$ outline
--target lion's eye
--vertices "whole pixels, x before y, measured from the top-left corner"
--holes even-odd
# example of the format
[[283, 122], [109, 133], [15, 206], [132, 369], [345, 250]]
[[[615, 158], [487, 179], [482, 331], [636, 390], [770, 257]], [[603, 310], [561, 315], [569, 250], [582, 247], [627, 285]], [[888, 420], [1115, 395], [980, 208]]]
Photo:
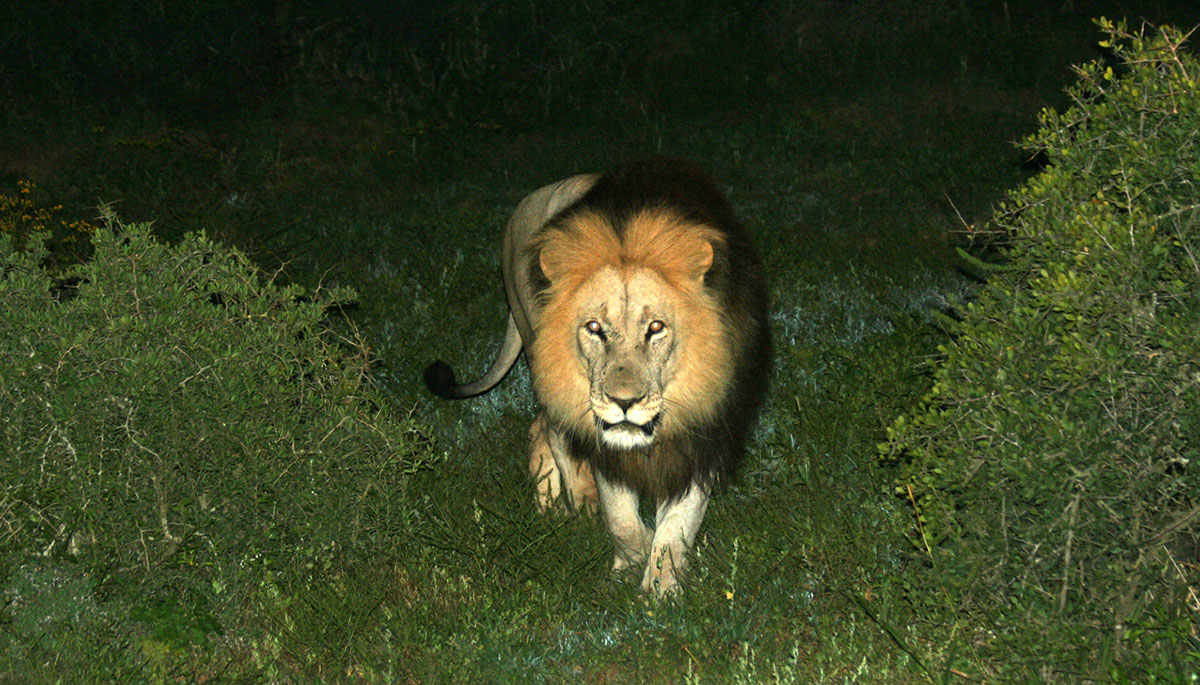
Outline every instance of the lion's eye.
[[666, 328], [666, 324], [660, 320], [652, 320], [647, 327], [647, 338], [648, 338], [662, 332]]
[[602, 324], [596, 320], [589, 320], [584, 324], [584, 328], [591, 334], [604, 339], [604, 330]]

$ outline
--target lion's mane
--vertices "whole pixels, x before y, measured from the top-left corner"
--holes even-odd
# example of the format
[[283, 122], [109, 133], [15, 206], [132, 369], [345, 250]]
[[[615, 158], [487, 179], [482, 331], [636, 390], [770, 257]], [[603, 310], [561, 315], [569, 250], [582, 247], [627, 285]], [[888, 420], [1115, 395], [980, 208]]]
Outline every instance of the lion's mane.
[[[564, 429], [575, 455], [588, 461], [609, 480], [625, 484], [658, 502], [682, 496], [693, 480], [709, 485], [730, 473], [738, 463], [765, 393], [771, 356], [768, 326], [768, 300], [763, 266], [757, 251], [723, 195], [697, 166], [681, 160], [656, 157], [621, 166], [600, 177], [586, 194], [548, 221], [530, 241], [528, 258], [524, 260], [540, 313], [534, 341], [526, 347], [536, 392], [549, 420]], [[579, 373], [580, 359], [572, 332], [577, 329], [571, 304], [573, 288], [603, 267], [652, 269], [677, 291], [693, 327], [674, 374], [664, 390], [665, 419], [658, 437], [644, 449], [615, 449], [596, 438], [594, 422], [587, 418], [588, 379]], [[696, 285], [688, 287], [685, 275], [694, 265], [697, 240], [711, 245], [711, 264]], [[556, 269], [553, 280], [543, 271], [548, 255]]]

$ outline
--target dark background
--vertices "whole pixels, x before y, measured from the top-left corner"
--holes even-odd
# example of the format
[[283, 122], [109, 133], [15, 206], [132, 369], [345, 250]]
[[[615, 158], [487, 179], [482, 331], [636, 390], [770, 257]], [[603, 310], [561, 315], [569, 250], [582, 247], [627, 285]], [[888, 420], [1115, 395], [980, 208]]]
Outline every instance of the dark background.
[[[1013, 80], [1030, 79], [1027, 63], [1050, 50], [1082, 54], [1088, 19], [1103, 15], [1186, 25], [1200, 16], [1191, 2], [992, 1], [938, 0], [911, 2], [808, 0], [673, 0], [652, 3], [620, 0], [562, 3], [537, 0], [330, 1], [227, 2], [170, 0], [131, 3], [83, 2], [7, 3], [0, 11], [0, 77], [10, 117], [64, 107], [96, 107], [108, 112], [141, 110], [192, 122], [220, 121], [248, 107], [331, 106], [348, 98], [367, 100], [402, 118], [431, 114], [482, 118], [507, 126], [528, 126], [569, 115], [619, 113], [634, 100], [667, 110], [710, 105], [749, 105], [782, 89], [855, 87], [836, 80], [861, 68], [917, 73], [963, 67]], [[961, 64], [945, 64], [947, 46], [953, 46]]]

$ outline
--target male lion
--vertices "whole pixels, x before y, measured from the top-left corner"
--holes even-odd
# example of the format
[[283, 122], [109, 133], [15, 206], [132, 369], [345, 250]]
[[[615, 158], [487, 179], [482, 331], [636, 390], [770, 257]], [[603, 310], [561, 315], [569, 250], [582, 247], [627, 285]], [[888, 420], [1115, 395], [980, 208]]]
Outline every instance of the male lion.
[[[735, 468], [764, 394], [770, 359], [765, 279], [760, 257], [722, 194], [694, 164], [656, 157], [622, 165], [604, 175], [579, 175], [542, 188], [523, 199], [510, 221], [503, 241], [502, 266], [510, 313], [505, 340], [498, 359], [480, 380], [460, 386], [449, 366], [437, 361], [424, 372], [427, 385], [439, 397], [462, 398], [485, 392], [501, 381], [524, 347], [541, 412], [533, 424], [530, 469], [538, 484], [537, 503], [544, 509], [562, 498], [567, 506], [594, 509], [597, 497], [615, 547], [614, 572], [648, 561], [641, 589], [661, 595], [674, 589], [704, 514], [714, 482]], [[655, 528], [649, 529], [637, 511], [641, 496], [656, 503]]]

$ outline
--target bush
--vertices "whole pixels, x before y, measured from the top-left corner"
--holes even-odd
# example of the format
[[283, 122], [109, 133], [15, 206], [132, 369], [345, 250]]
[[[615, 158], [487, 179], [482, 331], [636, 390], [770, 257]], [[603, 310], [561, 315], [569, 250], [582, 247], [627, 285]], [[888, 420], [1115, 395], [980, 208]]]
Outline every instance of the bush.
[[1181, 50], [1182, 34], [1166, 27], [1152, 37], [1100, 20], [1119, 63], [1115, 68], [1098, 61], [1078, 69], [1079, 82], [1068, 91], [1075, 104], [1064, 113], [1042, 112], [1040, 129], [1024, 146], [1047, 157], [1050, 166], [1011, 194], [994, 221], [1009, 237], [1005, 262], [966, 310], [937, 370], [933, 389], [919, 408], [893, 422], [883, 452], [904, 464], [897, 491], [918, 515], [911, 536], [947, 592], [942, 599], [990, 625], [978, 644], [1000, 643], [1032, 655], [1026, 667], [1036, 674], [1142, 677], [1148, 672], [1178, 682], [1200, 669], [1199, 606], [1200, 438], [1200, 156], [1200, 61]]
[[17, 181], [17, 190], [0, 192], [0, 233], [11, 237], [16, 248], [21, 249], [33, 233], [42, 233], [49, 255], [44, 263], [54, 265], [75, 261], [84, 253], [88, 237], [95, 227], [85, 220], [68, 221], [57, 216], [63, 209], [60, 204], [51, 205], [41, 202], [36, 184], [26, 180]]
[[204, 646], [210, 635], [238, 619], [235, 608], [277, 571], [295, 572], [346, 554], [372, 555], [392, 545], [410, 517], [407, 477], [433, 460], [429, 443], [415, 423], [392, 417], [369, 378], [366, 346], [353, 335], [336, 335], [326, 324], [328, 308], [352, 296], [347, 290], [321, 291], [310, 297], [264, 278], [240, 255], [193, 234], [172, 248], [151, 239], [146, 226], [112, 226], [94, 234], [94, 259], [76, 270], [74, 287], [54, 282], [41, 265], [46, 250], [35, 233], [26, 252], [14, 250], [10, 236], [0, 235], [0, 492], [0, 574], [5, 599], [0, 621], [16, 626], [43, 626], [0, 636], [0, 656], [37, 664], [51, 658], [89, 659], [92, 650], [63, 647], [84, 619], [122, 634], [145, 634], [140, 653]]

